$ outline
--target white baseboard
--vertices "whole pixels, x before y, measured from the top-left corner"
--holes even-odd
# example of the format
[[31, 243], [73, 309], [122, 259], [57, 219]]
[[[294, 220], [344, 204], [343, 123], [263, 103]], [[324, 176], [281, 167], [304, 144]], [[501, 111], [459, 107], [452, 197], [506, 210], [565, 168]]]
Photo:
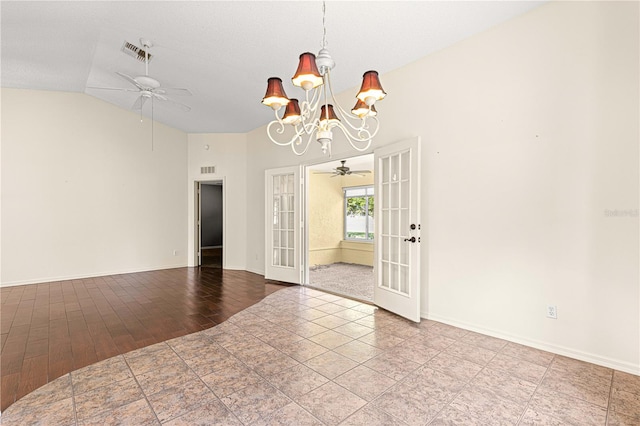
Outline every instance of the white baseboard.
[[0, 283], [0, 287], [9, 287], [13, 286], [37, 284], [79, 279], [125, 274], [169, 269], [189, 267], [185, 262], [184, 263], [156, 266], [151, 266], [138, 268], [117, 270], [95, 272], [87, 274], [70, 275], [53, 277], [43, 277], [34, 279], [4, 282]]
[[264, 276], [265, 275], [265, 271], [263, 269], [259, 269], [251, 268], [248, 267], [243, 269], [249, 272]]
[[584, 352], [576, 349], [550, 343], [527, 338], [522, 336], [513, 335], [496, 330], [480, 327], [476, 325], [437, 315], [432, 314], [430, 315], [425, 312], [421, 312], [421, 317], [427, 319], [443, 323], [471, 331], [498, 338], [542, 350], [556, 354], [587, 362], [621, 371], [636, 375], [640, 375], [640, 365], [591, 353]]

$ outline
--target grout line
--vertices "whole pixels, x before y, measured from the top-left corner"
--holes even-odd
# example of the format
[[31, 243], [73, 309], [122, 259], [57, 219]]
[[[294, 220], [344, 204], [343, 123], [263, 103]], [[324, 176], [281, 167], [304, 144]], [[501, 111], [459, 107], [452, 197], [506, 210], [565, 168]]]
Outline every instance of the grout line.
[[122, 356], [123, 360], [127, 366], [130, 372], [132, 377], [138, 386], [142, 394], [142, 395], [146, 402], [149, 408], [158, 422], [158, 424], [162, 424], [161, 423], [155, 411], [142, 387], [127, 360], [122, 353], [121, 354], [116, 356]]
[[[518, 421], [516, 424], [521, 424], [521, 423], [524, 419], [524, 417], [531, 404], [531, 402], [538, 391], [538, 390], [540, 386], [543, 382], [549, 372], [554, 361], [556, 357], [556, 355], [554, 354], [545, 371], [542, 378], [541, 378], [539, 383], [536, 384], [536, 387], [530, 397], [525, 406], [525, 408]], [[549, 416], [552, 417], [554, 416]]]

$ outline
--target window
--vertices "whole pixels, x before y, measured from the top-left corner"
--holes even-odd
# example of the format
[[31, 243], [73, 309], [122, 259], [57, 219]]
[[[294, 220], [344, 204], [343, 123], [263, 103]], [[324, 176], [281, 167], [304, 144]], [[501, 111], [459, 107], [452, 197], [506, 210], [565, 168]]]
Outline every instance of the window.
[[373, 241], [374, 237], [374, 190], [373, 186], [365, 186], [361, 187], [356, 187], [344, 188], [345, 209], [344, 214], [345, 233], [344, 237], [346, 240]]

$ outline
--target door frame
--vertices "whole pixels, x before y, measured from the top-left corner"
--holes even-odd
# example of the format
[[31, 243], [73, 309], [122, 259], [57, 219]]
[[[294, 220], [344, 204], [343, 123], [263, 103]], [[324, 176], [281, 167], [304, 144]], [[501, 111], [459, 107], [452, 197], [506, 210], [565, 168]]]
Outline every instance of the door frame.
[[201, 266], [201, 247], [200, 230], [201, 208], [200, 197], [201, 199], [201, 194], [199, 190], [202, 184], [213, 183], [221, 183], [222, 189], [222, 223], [223, 240], [222, 245], [223, 249], [222, 258], [222, 269], [226, 269], [226, 252], [225, 248], [227, 244], [227, 222], [226, 220], [227, 214], [226, 177], [218, 177], [220, 178], [208, 179], [198, 179], [194, 180], [193, 188], [194, 192], [194, 212], [192, 232], [193, 238], [193, 243], [191, 249], [193, 256], [194, 263], [193, 266], [197, 267]]
[[[371, 149], [366, 151], [348, 154], [347, 155], [334, 158], [322, 158], [302, 164], [302, 175], [304, 176], [303, 187], [301, 193], [301, 198], [303, 209], [303, 246], [303, 281], [300, 285], [310, 285], [309, 278], [309, 257], [310, 259], [309, 249], [309, 187], [311, 167], [321, 164], [331, 163], [349, 159], [366, 155], [373, 155], [375, 150]], [[374, 259], [375, 257], [375, 247], [377, 242], [374, 237]], [[375, 286], [375, 273], [373, 286]]]
[[[369, 154], [374, 155], [374, 170], [377, 169], [377, 153], [384, 152], [386, 149], [406, 144], [415, 144], [415, 150], [413, 154], [417, 173], [416, 180], [413, 184], [419, 189], [422, 183], [421, 159], [421, 139], [418, 135], [417, 136], [395, 141], [361, 153], [347, 154], [336, 159], [318, 159], [302, 164], [303, 187], [301, 193], [301, 199], [303, 207], [302, 236], [303, 256], [302, 285], [310, 285], [309, 277], [309, 181], [310, 168], [316, 165]], [[421, 265], [421, 256], [419, 246], [416, 247], [417, 253], [413, 258], [413, 267], [417, 273], [418, 309], [417, 318], [411, 320], [419, 322], [424, 311], [422, 292], [426, 290], [422, 288]], [[375, 303], [375, 293], [377, 292], [379, 267], [378, 261], [381, 239], [377, 236], [381, 229], [377, 217], [376, 219], [374, 246], [374, 298], [373, 305], [381, 307]], [[417, 216], [415, 220], [419, 225], [422, 220], [421, 203], [421, 188], [414, 201], [417, 205]], [[382, 195], [378, 190], [378, 178], [377, 174], [374, 179], [374, 185], [376, 189], [376, 199]], [[376, 210], [381, 204], [376, 200]], [[420, 231], [416, 230], [415, 235], [420, 236]]]

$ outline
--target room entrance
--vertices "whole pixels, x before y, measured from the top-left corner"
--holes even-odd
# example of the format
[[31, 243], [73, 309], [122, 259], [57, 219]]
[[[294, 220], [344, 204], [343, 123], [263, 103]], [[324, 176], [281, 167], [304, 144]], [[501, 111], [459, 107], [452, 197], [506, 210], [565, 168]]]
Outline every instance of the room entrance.
[[196, 266], [219, 268], [223, 268], [224, 248], [224, 187], [222, 179], [214, 181], [210, 181], [196, 182], [196, 258]]
[[[350, 194], [362, 198], [371, 195], [371, 200], [365, 201], [365, 208], [356, 209], [368, 222], [369, 208], [366, 203], [372, 202], [374, 215], [373, 246], [373, 303], [383, 308], [416, 322], [420, 322], [420, 253], [421, 237], [420, 210], [420, 139], [416, 137], [377, 148], [373, 153], [374, 173], [374, 183], [370, 193], [367, 185], [360, 185], [360, 195]], [[307, 190], [310, 186], [312, 165], [265, 170], [265, 278], [300, 284], [310, 284], [310, 250], [313, 246], [309, 232], [311, 207]], [[325, 211], [335, 205], [324, 196], [315, 210]], [[349, 206], [348, 202], [343, 188], [343, 206]], [[319, 221], [334, 228], [331, 220]], [[330, 169], [326, 174], [334, 175], [336, 170], [345, 170], [335, 167], [333, 173]], [[343, 223], [343, 230], [349, 227], [346, 219]], [[362, 236], [362, 231], [357, 229], [356, 234]], [[377, 193], [379, 201], [374, 201]], [[364, 234], [368, 233], [366, 224]]]
[[308, 286], [373, 303], [374, 289], [374, 277], [373, 273], [375, 232], [374, 219], [375, 193], [374, 189], [373, 154], [332, 161], [307, 167], [307, 210], [308, 246], [307, 250], [308, 268]]

